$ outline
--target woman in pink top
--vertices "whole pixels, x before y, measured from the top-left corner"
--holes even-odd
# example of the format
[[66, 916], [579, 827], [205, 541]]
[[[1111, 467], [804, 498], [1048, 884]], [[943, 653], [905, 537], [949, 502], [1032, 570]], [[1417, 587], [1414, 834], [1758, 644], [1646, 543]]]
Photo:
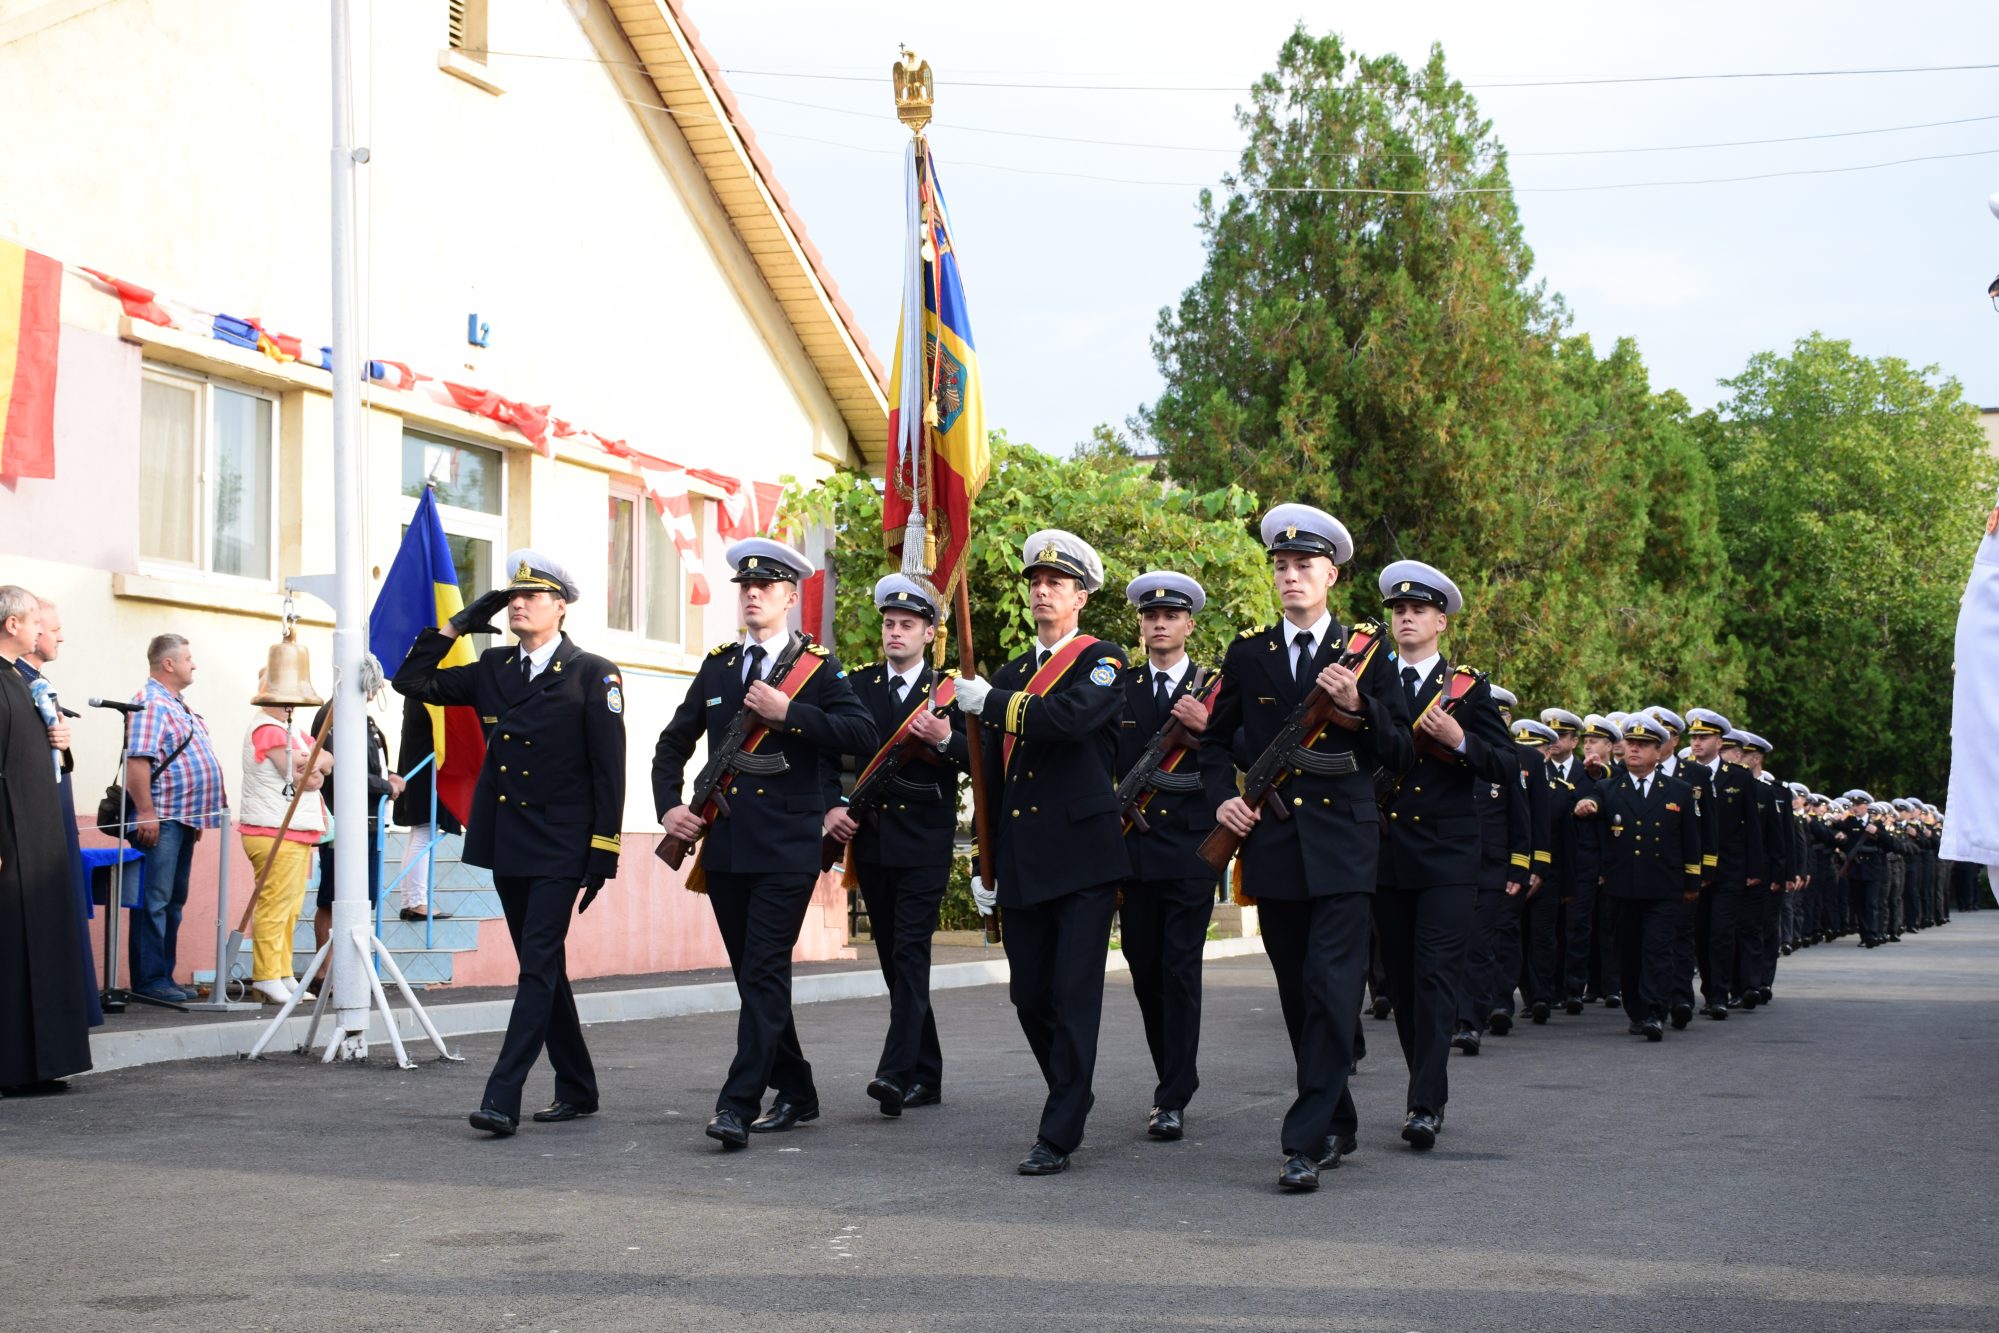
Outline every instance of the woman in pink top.
[[[262, 708], [249, 724], [244, 735], [242, 797], [238, 810], [239, 837], [257, 875], [271, 862], [269, 874], [254, 906], [252, 990], [266, 1002], [283, 1004], [295, 990], [292, 969], [293, 937], [310, 873], [312, 850], [326, 832], [325, 806], [319, 793], [333, 757], [325, 752], [308, 768], [313, 739], [296, 722], [289, 707], [274, 706]], [[282, 839], [277, 834], [294, 792], [300, 794], [297, 807]], [[259, 672], [259, 694], [263, 691], [264, 673]]]

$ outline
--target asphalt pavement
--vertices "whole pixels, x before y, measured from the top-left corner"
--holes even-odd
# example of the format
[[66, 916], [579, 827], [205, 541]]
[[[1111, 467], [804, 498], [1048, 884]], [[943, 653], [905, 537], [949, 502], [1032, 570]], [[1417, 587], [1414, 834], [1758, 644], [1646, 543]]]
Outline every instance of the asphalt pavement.
[[[733, 1049], [733, 1013], [598, 1025], [588, 1031], [606, 1103], [598, 1117], [490, 1141], [467, 1127], [499, 1037], [462, 1038], [466, 1064], [324, 1066], [300, 1056], [153, 1065], [78, 1079], [67, 1096], [0, 1102], [0, 1329], [1231, 1329], [1999, 1329], [1999, 1265], [1993, 1257], [1999, 1139], [1999, 911], [1873, 951], [1821, 945], [1783, 963], [1773, 1006], [1646, 1045], [1603, 1008], [1488, 1040], [1479, 1058], [1452, 1057], [1449, 1115], [1437, 1150], [1418, 1156], [1399, 1143], [1404, 1072], [1390, 1024], [1367, 1020], [1370, 1054], [1356, 1080], [1362, 1147], [1311, 1196], [1277, 1192], [1277, 1123], [1291, 1095], [1291, 1065], [1266, 961], [1253, 957], [1209, 963], [1200, 1089], [1183, 1143], [1145, 1137], [1152, 1076], [1127, 977], [1110, 977], [1091, 1129], [1068, 1174], [1027, 1180], [1011, 1170], [1031, 1141], [1043, 1087], [1001, 986], [940, 993], [946, 1104], [886, 1120], [863, 1095], [886, 1018], [880, 999], [801, 1006], [797, 1024], [826, 1108], [821, 1120], [725, 1156], [700, 1133]], [[545, 1068], [528, 1085], [530, 1107], [550, 1095]]]

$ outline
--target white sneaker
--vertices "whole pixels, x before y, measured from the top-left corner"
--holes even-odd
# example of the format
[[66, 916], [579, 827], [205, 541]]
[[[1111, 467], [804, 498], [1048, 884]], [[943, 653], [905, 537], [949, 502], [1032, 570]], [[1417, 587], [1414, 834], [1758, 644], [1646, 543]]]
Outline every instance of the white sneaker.
[[252, 983], [251, 990], [267, 1003], [282, 1005], [291, 999], [291, 991], [281, 980], [259, 980]]

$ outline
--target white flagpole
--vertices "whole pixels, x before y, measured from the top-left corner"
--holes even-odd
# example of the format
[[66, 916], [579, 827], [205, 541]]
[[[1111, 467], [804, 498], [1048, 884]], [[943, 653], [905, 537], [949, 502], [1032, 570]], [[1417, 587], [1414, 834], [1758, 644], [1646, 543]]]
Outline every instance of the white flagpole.
[[1997, 503], [1975, 555], [1956, 627], [1950, 775], [1944, 827], [1938, 855], [1945, 860], [1999, 867], [1999, 507]]

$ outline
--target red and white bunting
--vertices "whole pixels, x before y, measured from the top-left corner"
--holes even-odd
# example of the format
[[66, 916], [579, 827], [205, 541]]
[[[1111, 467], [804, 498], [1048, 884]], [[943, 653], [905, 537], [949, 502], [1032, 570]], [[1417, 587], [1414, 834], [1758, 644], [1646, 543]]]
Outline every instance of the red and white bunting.
[[700, 570], [698, 549], [685, 469], [677, 467], [654, 468], [641, 465], [640, 471], [646, 480], [648, 495], [672, 538], [683, 561], [691, 570], [690, 601], [693, 605], [706, 605], [710, 600], [710, 592], [705, 576]]

